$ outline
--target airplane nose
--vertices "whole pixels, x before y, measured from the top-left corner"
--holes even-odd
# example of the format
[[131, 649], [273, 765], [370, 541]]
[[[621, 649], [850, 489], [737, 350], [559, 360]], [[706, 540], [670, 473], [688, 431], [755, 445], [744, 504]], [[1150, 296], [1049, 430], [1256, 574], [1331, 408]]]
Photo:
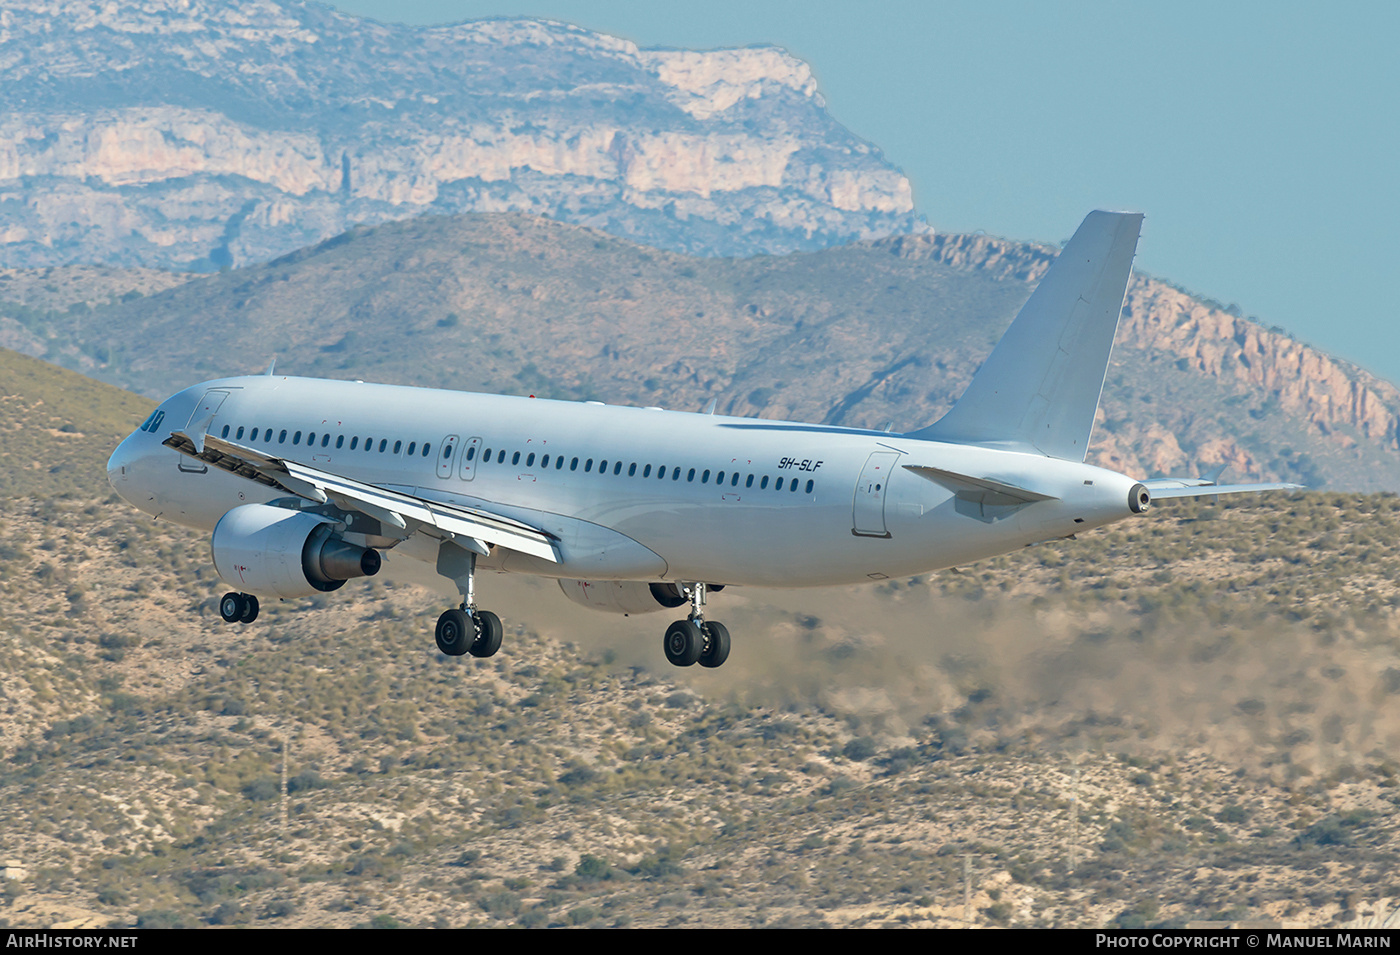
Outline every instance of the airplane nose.
[[107, 466], [109, 484], [120, 494], [129, 478], [130, 472], [136, 456], [133, 447], [133, 437], [128, 437], [119, 444], [110, 457]]

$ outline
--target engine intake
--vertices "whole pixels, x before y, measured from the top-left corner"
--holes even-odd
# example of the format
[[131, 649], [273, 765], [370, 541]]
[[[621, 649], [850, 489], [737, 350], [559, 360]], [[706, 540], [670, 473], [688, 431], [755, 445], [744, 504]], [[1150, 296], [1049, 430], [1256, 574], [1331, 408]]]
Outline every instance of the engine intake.
[[232, 509], [223, 516], [214, 529], [211, 545], [216, 572], [226, 583], [244, 592], [296, 597], [337, 590], [349, 579], [377, 574], [383, 561], [377, 551], [352, 544], [336, 536], [336, 526], [330, 519], [319, 515], [261, 504], [248, 504]]

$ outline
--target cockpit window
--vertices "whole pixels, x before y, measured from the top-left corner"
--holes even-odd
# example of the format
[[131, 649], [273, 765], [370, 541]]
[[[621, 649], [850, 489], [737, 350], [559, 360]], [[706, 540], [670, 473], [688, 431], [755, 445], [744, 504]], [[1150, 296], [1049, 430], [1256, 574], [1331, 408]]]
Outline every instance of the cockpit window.
[[164, 410], [156, 409], [143, 424], [139, 430], [146, 431], [152, 433], [156, 432], [163, 420], [165, 414]]

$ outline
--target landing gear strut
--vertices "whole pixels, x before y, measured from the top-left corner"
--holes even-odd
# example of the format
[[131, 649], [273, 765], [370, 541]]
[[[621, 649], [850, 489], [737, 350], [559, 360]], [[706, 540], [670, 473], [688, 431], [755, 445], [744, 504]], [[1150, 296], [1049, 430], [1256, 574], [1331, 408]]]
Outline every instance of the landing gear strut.
[[500, 649], [503, 636], [503, 628], [499, 617], [492, 612], [475, 609], [474, 580], [476, 553], [451, 542], [444, 542], [439, 549], [438, 572], [454, 580], [462, 594], [462, 602], [459, 608], [447, 610], [437, 619], [435, 638], [439, 651], [448, 656], [460, 656], [468, 653], [479, 658], [491, 657]]
[[687, 619], [674, 622], [666, 631], [663, 645], [667, 660], [674, 665], [683, 667], [697, 664], [709, 668], [720, 667], [726, 660], [730, 651], [730, 636], [726, 626], [717, 622], [704, 620], [703, 611], [708, 586], [702, 582], [681, 587], [690, 600], [692, 609]]
[[252, 623], [256, 620], [259, 612], [259, 602], [255, 596], [243, 593], [229, 592], [221, 598], [219, 608], [222, 619], [226, 622]]

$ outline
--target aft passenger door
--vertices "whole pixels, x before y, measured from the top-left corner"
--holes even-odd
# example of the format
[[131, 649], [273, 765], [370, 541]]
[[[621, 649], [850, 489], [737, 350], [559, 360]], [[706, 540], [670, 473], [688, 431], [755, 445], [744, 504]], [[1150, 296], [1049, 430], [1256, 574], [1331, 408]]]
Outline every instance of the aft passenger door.
[[853, 533], [858, 536], [891, 538], [886, 526], [884, 510], [888, 484], [900, 453], [892, 451], [878, 451], [871, 454], [862, 470], [854, 492], [853, 509]]

